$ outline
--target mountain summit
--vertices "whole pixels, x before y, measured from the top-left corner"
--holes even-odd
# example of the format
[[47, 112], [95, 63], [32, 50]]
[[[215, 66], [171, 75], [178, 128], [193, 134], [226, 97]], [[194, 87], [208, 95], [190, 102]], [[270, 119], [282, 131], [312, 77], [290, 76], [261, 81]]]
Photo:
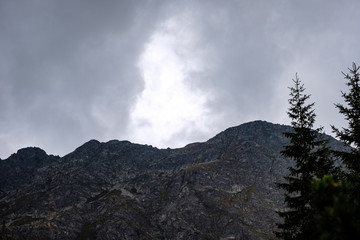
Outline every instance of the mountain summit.
[[[281, 181], [291, 163], [280, 155], [280, 151], [287, 141], [282, 133], [291, 130], [291, 127], [262, 121], [254, 121], [230, 128], [220, 133], [206, 142], [190, 144], [180, 149], [159, 149], [149, 146], [114, 140], [104, 143], [92, 140], [79, 147], [73, 152], [61, 158], [49, 155], [39, 148], [23, 148], [5, 160], [0, 161], [0, 218], [2, 225], [2, 235], [6, 239], [269, 239], [274, 237], [275, 222], [280, 220], [274, 211], [283, 207], [283, 194], [273, 183]], [[342, 146], [335, 139], [329, 138], [333, 146]]]

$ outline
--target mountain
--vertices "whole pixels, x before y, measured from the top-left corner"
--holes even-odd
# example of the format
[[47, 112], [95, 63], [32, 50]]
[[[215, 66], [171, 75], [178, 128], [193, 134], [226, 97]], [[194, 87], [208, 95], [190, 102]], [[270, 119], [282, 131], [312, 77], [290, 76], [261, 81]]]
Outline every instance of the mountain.
[[[5, 160], [0, 161], [0, 214], [2, 239], [241, 239], [272, 239], [278, 216], [274, 211], [283, 207], [283, 194], [274, 184], [283, 180], [291, 161], [280, 155], [281, 148], [289, 141], [281, 134], [286, 131], [291, 131], [291, 127], [262, 121], [255, 121], [227, 129], [206, 142], [190, 144], [180, 149], [159, 149], [151, 146], [135, 144], [130, 142], [113, 140], [105, 143], [91, 140], [64, 157], [48, 155], [39, 148], [23, 148]], [[342, 144], [328, 136], [332, 146], [341, 148]]]

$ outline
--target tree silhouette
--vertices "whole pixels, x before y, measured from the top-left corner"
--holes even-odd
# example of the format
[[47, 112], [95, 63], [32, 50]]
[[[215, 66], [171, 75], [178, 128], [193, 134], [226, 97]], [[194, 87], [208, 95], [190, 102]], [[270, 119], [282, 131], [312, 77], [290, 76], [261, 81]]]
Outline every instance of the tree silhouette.
[[[348, 68], [351, 73], [347, 74], [344, 73], [345, 79], [349, 81], [345, 84], [349, 87], [349, 93], [342, 92], [342, 96], [347, 104], [345, 105], [339, 103], [334, 105], [339, 109], [339, 113], [344, 115], [345, 119], [348, 123], [348, 127], [346, 128], [339, 129], [334, 126], [332, 128], [337, 137], [348, 146], [351, 147], [350, 151], [339, 151], [335, 153], [341, 158], [348, 169], [348, 180], [354, 183], [359, 183], [360, 177], [360, 82], [359, 71], [360, 67], [353, 63], [352, 68]], [[358, 197], [360, 197], [360, 193], [357, 193]]]
[[323, 175], [333, 171], [333, 164], [330, 158], [330, 150], [327, 146], [327, 141], [321, 135], [322, 128], [313, 130], [316, 115], [313, 109], [314, 103], [308, 104], [306, 103], [310, 96], [306, 94], [304, 86], [296, 75], [294, 82], [294, 87], [290, 87], [290, 97], [289, 102], [290, 106], [287, 113], [291, 120], [293, 131], [284, 133], [284, 134], [290, 141], [289, 145], [285, 146], [281, 154], [285, 157], [290, 158], [294, 162], [293, 166], [289, 168], [289, 175], [284, 177], [285, 182], [277, 184], [279, 187], [285, 190], [285, 202], [287, 206], [287, 210], [278, 212], [279, 216], [283, 218], [283, 223], [277, 224], [279, 231], [275, 233], [277, 237], [285, 239], [312, 239], [313, 229], [313, 212], [310, 205], [311, 197], [311, 184], [314, 177], [322, 177]]

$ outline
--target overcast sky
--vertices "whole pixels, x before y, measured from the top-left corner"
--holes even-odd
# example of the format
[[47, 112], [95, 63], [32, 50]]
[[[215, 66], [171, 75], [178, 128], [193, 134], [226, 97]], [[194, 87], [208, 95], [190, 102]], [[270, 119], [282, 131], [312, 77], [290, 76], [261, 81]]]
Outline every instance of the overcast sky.
[[344, 126], [343, 118], [332, 105], [341, 101], [340, 90], [347, 90], [341, 71], [347, 72], [352, 62], [360, 63], [360, 13], [360, 1], [318, 0], [198, 0], [178, 1], [144, 0], [140, 1], [54, 0], [0, 0], [0, 158], [6, 158], [21, 147], [38, 146], [50, 154], [63, 156], [90, 139], [105, 141], [116, 139], [152, 145], [160, 148], [171, 147], [181, 147], [191, 142], [204, 141], [229, 127], [259, 119], [277, 123], [290, 124], [286, 114], [289, 89], [296, 71], [316, 105], [317, 121], [315, 126], [325, 126], [326, 132], [331, 133], [329, 125]]

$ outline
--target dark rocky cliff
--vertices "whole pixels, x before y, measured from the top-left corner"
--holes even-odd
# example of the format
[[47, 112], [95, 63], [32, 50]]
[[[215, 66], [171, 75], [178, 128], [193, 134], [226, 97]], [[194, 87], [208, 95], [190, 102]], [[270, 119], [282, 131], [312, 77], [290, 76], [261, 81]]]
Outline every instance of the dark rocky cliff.
[[[282, 133], [291, 129], [290, 127], [261, 121], [256, 121], [228, 129], [204, 143], [193, 143], [179, 149], [159, 149], [149, 146], [114, 140], [103, 144], [93, 139], [62, 158], [47, 155], [43, 150], [36, 148], [21, 149], [6, 160], [0, 161], [0, 217], [2, 225], [1, 233], [2, 239], [272, 239], [277, 217], [275, 210], [283, 207], [283, 196], [273, 183], [281, 181], [291, 163], [280, 155], [280, 151], [287, 141]], [[332, 146], [341, 146], [338, 142], [330, 138]]]

